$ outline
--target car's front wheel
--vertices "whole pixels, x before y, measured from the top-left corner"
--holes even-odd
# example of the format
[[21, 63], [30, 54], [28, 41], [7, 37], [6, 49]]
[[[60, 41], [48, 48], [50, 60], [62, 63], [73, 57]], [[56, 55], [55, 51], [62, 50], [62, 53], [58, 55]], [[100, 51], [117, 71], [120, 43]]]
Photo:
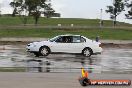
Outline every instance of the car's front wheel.
[[83, 55], [87, 57], [90, 57], [92, 54], [92, 49], [90, 48], [85, 48], [82, 52]]
[[34, 52], [34, 54], [37, 58], [38, 57], [41, 55], [37, 52]]
[[48, 47], [44, 46], [40, 48], [39, 53], [43, 56], [48, 56], [50, 53], [50, 49]]

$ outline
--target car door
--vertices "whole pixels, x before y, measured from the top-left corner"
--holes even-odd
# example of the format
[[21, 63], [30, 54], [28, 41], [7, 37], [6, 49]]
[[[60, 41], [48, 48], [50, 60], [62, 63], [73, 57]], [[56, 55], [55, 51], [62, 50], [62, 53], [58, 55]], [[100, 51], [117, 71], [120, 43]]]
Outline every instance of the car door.
[[71, 53], [81, 53], [85, 46], [85, 44], [86, 40], [84, 38], [80, 36], [72, 36], [72, 40], [71, 44], [70, 42], [68, 46], [70, 50], [68, 51]]
[[66, 39], [67, 36], [60, 36], [57, 40], [53, 42], [51, 49], [52, 49], [52, 52], [68, 52], [68, 47], [69, 49], [68, 44], [68, 43]]

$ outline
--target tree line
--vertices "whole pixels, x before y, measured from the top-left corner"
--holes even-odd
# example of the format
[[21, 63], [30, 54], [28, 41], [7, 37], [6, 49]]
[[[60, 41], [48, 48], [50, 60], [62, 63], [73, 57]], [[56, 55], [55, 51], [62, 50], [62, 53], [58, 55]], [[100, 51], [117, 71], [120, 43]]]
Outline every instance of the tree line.
[[21, 18], [24, 24], [26, 24], [29, 16], [32, 16], [34, 18], [35, 22], [35, 24], [37, 24], [39, 19], [41, 15], [45, 16], [46, 18], [55, 17], [60, 17], [60, 13], [55, 13], [55, 11], [52, 7], [51, 2], [51, 0], [15, 0], [11, 2], [10, 5], [10, 6], [14, 8], [12, 15], [14, 17], [17, 15], [21, 16]]
[[132, 19], [132, 1], [130, 0], [113, 0], [113, 4], [111, 6], [107, 6], [107, 8], [106, 12], [110, 14], [110, 18], [114, 20], [113, 23], [114, 26], [116, 26], [116, 21], [117, 17], [119, 14], [127, 9], [128, 9], [127, 13], [125, 15], [127, 19]]
[[[10, 3], [11, 7], [15, 8], [14, 9], [12, 15], [13, 17], [16, 16], [17, 13], [20, 17], [21, 16], [23, 23], [26, 24], [29, 16], [33, 16], [35, 21], [35, 24], [37, 24], [40, 16], [42, 15], [48, 18], [53, 17], [60, 17], [60, 13], [55, 13], [55, 11], [52, 7], [51, 2], [51, 0], [15, 0]], [[113, 0], [113, 4], [111, 6], [107, 6], [107, 8], [106, 12], [110, 14], [110, 18], [114, 20], [113, 23], [114, 27], [116, 24], [117, 16], [122, 12], [126, 10], [127, 9], [128, 9], [127, 13], [125, 15], [127, 19], [132, 19], [132, 1], [130, 0]]]

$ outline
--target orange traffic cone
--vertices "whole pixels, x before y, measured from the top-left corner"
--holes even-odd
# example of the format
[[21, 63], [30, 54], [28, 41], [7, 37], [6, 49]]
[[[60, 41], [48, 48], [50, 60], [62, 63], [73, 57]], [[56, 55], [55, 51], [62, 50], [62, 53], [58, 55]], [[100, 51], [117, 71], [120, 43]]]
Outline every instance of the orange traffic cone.
[[86, 72], [83, 67], [82, 69], [81, 67], [82, 77], [88, 78], [89, 75], [87, 70]]

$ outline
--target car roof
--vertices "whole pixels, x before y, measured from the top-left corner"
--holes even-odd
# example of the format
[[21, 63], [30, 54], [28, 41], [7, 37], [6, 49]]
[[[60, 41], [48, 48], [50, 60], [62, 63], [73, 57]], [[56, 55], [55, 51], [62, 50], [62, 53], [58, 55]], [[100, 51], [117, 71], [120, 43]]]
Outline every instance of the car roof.
[[66, 34], [64, 35], [58, 35], [61, 36], [82, 36], [80, 35], [69, 34]]

